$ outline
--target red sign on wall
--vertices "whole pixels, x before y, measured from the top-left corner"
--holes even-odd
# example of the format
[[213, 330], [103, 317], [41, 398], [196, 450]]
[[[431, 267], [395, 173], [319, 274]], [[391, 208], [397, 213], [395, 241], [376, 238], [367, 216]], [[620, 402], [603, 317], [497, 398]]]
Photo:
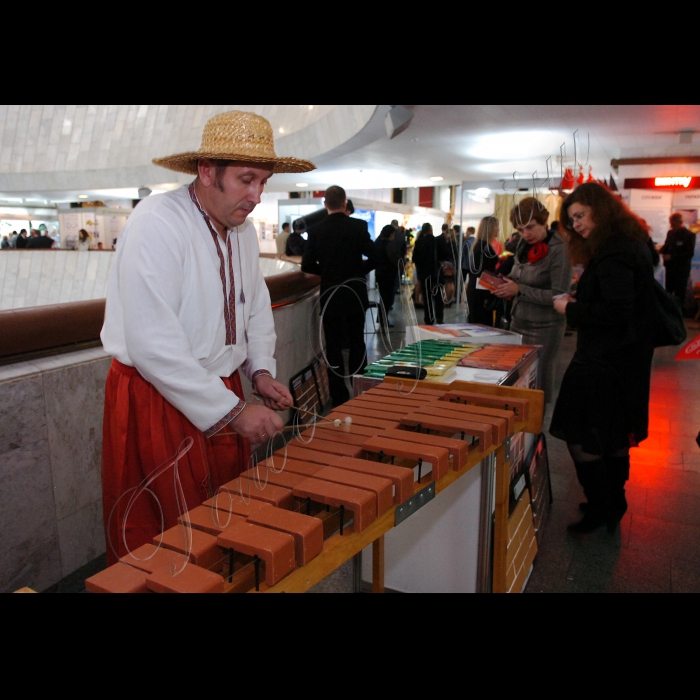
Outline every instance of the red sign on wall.
[[700, 189], [700, 177], [692, 176], [659, 176], [661, 177], [641, 178], [626, 178], [624, 181], [624, 189], [644, 189], [669, 190]]

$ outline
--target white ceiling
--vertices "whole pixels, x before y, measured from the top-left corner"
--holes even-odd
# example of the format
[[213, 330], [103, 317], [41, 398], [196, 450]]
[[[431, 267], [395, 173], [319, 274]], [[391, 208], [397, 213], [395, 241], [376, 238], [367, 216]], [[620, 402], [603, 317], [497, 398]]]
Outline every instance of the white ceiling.
[[[443, 176], [442, 185], [455, 185], [467, 181], [469, 187], [527, 187], [534, 173], [541, 183], [549, 166], [552, 186], [556, 186], [561, 176], [561, 153], [565, 156], [564, 165], [573, 165], [575, 143], [577, 161], [583, 165], [586, 175], [590, 165], [594, 178], [607, 178], [614, 173], [609, 161], [623, 157], [700, 155], [700, 105], [406, 105], [415, 115], [408, 128], [390, 141], [383, 120], [391, 105], [377, 105], [373, 116], [362, 130], [340, 146], [320, 155], [313, 154], [318, 170], [302, 175], [276, 175], [269, 181], [268, 192], [298, 191], [297, 182], [307, 183], [309, 189], [322, 189], [334, 183], [350, 189], [432, 186], [431, 176]], [[154, 189], [169, 189], [178, 183], [163, 169], [163, 182], [134, 182], [131, 188], [63, 190], [2, 191], [0, 198], [64, 201], [76, 200], [78, 194], [86, 194], [91, 199], [120, 197], [132, 199], [136, 188], [146, 185]], [[318, 106], [313, 116], [296, 109], [299, 122], [294, 124], [295, 129], [306, 129], [307, 136], [321, 117], [333, 118], [333, 106]], [[284, 106], [264, 106], [278, 134], [277, 122], [284, 118]], [[698, 131], [690, 144], [680, 144], [680, 131]]]
[[[512, 185], [514, 172], [521, 187], [525, 187], [535, 171], [538, 178], [546, 178], [548, 157], [550, 172], [557, 186], [561, 177], [561, 152], [565, 154], [565, 165], [573, 165], [575, 133], [577, 162], [583, 164], [586, 176], [591, 165], [594, 178], [607, 178], [614, 173], [609, 161], [622, 157], [677, 155], [700, 155], [700, 105], [406, 105], [414, 110], [415, 115], [408, 129], [390, 141], [381, 125], [373, 124], [378, 138], [356, 150], [328, 161], [324, 158], [318, 158], [319, 169], [303, 178], [317, 189], [322, 185], [342, 184], [348, 188], [429, 186], [431, 176], [442, 176], [444, 185], [468, 181], [472, 187]], [[679, 132], [688, 129], [698, 131], [692, 143], [679, 145]], [[291, 183], [293, 178], [279, 176], [273, 187]]]

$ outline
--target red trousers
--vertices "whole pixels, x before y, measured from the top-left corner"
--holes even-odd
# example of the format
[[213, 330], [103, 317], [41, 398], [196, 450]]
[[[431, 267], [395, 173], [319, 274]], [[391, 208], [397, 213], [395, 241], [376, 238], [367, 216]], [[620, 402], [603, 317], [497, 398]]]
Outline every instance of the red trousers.
[[[180, 514], [199, 505], [212, 496], [218, 487], [236, 477], [246, 468], [250, 455], [250, 443], [227, 427], [209, 439], [181, 413], [163, 398], [134, 368], [126, 366], [114, 359], [106, 381], [102, 460], [102, 489], [108, 564], [112, 564], [127, 553], [125, 539], [130, 551], [153, 540], [156, 535], [176, 525]], [[177, 472], [185, 503], [177, 507], [175, 467], [165, 468], [176, 456], [188, 436], [192, 440], [191, 447], [177, 462]], [[238, 396], [244, 398], [238, 371], [222, 381]], [[158, 471], [163, 472], [131, 504], [126, 522], [124, 518], [131, 498], [148, 479]]]

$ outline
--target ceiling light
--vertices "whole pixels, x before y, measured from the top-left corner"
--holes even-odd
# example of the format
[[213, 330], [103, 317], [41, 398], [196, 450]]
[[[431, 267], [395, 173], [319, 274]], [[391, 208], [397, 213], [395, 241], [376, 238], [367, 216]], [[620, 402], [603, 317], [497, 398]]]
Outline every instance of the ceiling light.
[[508, 158], [514, 159], [541, 157], [545, 158], [553, 152], [557, 152], [562, 141], [566, 139], [566, 134], [559, 134], [555, 132], [541, 131], [515, 131], [513, 132], [489, 134], [479, 138], [474, 147], [469, 150], [468, 154], [473, 157], [486, 159], [497, 160]]
[[296, 183], [295, 187], [303, 188], [308, 187], [308, 183], [304, 183], [302, 182], [300, 183]]
[[315, 105], [309, 105], [308, 108], [309, 110], [313, 110], [314, 106]]
[[491, 191], [489, 188], [477, 188], [475, 191], [475, 195], [482, 198], [486, 198], [490, 195]]
[[440, 182], [438, 181], [443, 181], [444, 178], [441, 176], [433, 176], [429, 178], [431, 181]]
[[280, 127], [279, 129], [279, 133], [282, 134], [284, 133], [284, 128]]
[[88, 195], [78, 195], [78, 199], [88, 199]]

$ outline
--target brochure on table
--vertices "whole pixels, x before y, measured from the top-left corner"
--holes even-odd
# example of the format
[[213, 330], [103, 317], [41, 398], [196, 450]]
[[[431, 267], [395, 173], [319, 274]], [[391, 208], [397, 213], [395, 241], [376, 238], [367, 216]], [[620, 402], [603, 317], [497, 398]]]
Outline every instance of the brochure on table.
[[514, 332], [478, 324], [443, 324], [434, 326], [420, 325], [406, 327], [406, 345], [417, 342], [421, 340], [436, 339], [459, 343], [467, 343], [486, 344], [497, 343], [522, 344], [522, 336]]

